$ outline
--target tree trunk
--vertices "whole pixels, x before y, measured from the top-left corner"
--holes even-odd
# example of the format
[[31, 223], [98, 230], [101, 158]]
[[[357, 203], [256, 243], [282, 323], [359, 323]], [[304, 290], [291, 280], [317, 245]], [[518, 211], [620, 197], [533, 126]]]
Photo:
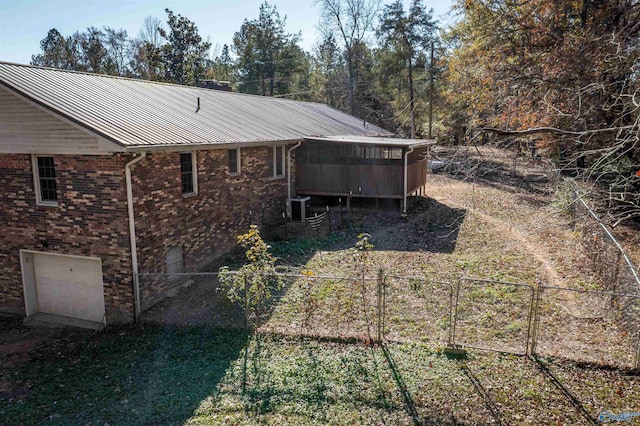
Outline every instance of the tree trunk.
[[429, 82], [430, 80], [429, 87], [429, 116], [428, 137], [430, 140], [433, 139], [432, 129], [433, 119], [433, 95], [434, 73], [434, 44], [433, 41], [431, 44], [430, 59]]
[[355, 82], [353, 59], [353, 53], [351, 48], [347, 48], [347, 56], [349, 80], [349, 88], [348, 86], [349, 94], [349, 99], [351, 111], [351, 115], [356, 116], [356, 110], [354, 90]]
[[411, 129], [411, 139], [416, 139], [415, 126], [415, 105], [413, 81], [412, 70], [412, 61], [409, 57], [408, 66], [408, 77], [410, 97], [410, 107]]

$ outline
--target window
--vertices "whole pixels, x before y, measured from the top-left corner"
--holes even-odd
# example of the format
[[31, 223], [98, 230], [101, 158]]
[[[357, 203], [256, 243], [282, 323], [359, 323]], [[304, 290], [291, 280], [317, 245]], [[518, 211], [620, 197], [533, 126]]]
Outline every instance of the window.
[[240, 166], [241, 162], [240, 157], [240, 149], [238, 148], [236, 149], [231, 149], [228, 151], [229, 169], [229, 174], [235, 175], [240, 173]]
[[285, 174], [284, 166], [285, 164], [285, 146], [277, 146], [269, 148], [269, 166], [272, 177], [283, 177]]
[[364, 150], [364, 158], [369, 159], [375, 159], [380, 158], [380, 152], [379, 148], [375, 147], [368, 146], [363, 148]]
[[400, 148], [393, 148], [386, 147], [382, 148], [382, 158], [387, 159], [402, 159], [402, 149]]
[[195, 162], [195, 151], [190, 153], [180, 153], [181, 174], [182, 194], [184, 195], [188, 195], [197, 193], [197, 186]]
[[351, 157], [354, 158], [364, 158], [364, 148], [360, 146], [355, 145], [351, 147]]
[[175, 247], [171, 247], [167, 250], [166, 257], [167, 269], [167, 273], [169, 276], [182, 273], [183, 271], [183, 266], [182, 249], [179, 245]]
[[36, 200], [38, 204], [47, 205], [57, 205], [57, 191], [55, 171], [54, 158], [51, 156], [34, 156], [33, 164], [35, 189], [36, 195]]

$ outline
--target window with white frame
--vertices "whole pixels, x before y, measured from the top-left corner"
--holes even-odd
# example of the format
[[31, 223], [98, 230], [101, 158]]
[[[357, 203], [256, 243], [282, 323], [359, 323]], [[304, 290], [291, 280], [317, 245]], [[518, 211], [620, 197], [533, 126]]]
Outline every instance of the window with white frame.
[[57, 189], [54, 158], [51, 156], [33, 156], [33, 165], [34, 183], [37, 203], [43, 205], [57, 205]]
[[235, 175], [240, 174], [241, 158], [240, 151], [239, 147], [235, 149], [228, 149], [229, 172], [231, 175]]
[[179, 274], [183, 272], [183, 266], [182, 247], [178, 246], [168, 248], [166, 255], [167, 274], [171, 277], [173, 275]]
[[285, 176], [285, 146], [277, 146], [269, 148], [269, 153], [268, 158], [270, 173], [272, 177], [277, 178]]
[[181, 178], [182, 194], [185, 195], [189, 195], [197, 193], [197, 182], [196, 163], [196, 159], [195, 152], [191, 152], [187, 153], [180, 153]]

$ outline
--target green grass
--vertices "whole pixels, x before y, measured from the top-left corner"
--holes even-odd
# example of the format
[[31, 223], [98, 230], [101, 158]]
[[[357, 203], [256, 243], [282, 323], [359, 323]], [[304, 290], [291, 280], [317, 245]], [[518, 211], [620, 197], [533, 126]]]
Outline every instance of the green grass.
[[270, 251], [273, 255], [282, 261], [286, 261], [290, 259], [299, 260], [304, 260], [306, 257], [311, 256], [318, 250], [324, 250], [344, 243], [347, 239], [346, 234], [335, 231], [326, 237], [321, 239], [315, 239], [311, 238], [273, 241], [269, 241]]
[[232, 361], [236, 360], [248, 337], [242, 333], [219, 331], [203, 328], [162, 329], [154, 327], [127, 327], [113, 329], [98, 335], [74, 334], [58, 345], [48, 345], [31, 360], [19, 368], [1, 372], [4, 381], [21, 390], [22, 397], [0, 399], [0, 423], [29, 424], [45, 422], [49, 424], [146, 424], [151, 422], [180, 423], [188, 418], [203, 398], [213, 392]]
[[13, 400], [0, 398], [0, 424], [184, 424], [428, 424], [484, 424], [492, 422], [527, 424], [582, 424], [597, 416], [601, 409], [617, 412], [638, 410], [640, 377], [615, 370], [582, 367], [549, 359], [541, 360], [489, 352], [470, 351], [466, 359], [451, 359], [423, 344], [388, 344], [383, 347], [264, 335], [256, 337], [236, 332], [223, 332], [205, 328], [183, 328], [127, 327], [113, 329], [96, 335], [78, 334], [38, 350], [34, 359], [14, 369], [2, 369], [2, 380], [24, 388], [22, 396]]

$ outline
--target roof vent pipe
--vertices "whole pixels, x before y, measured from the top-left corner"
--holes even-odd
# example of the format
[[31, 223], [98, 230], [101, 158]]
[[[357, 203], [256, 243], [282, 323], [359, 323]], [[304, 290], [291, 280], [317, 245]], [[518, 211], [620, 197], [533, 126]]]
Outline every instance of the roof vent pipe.
[[197, 97], [197, 107], [195, 112], [198, 113], [200, 109], [200, 97]]

